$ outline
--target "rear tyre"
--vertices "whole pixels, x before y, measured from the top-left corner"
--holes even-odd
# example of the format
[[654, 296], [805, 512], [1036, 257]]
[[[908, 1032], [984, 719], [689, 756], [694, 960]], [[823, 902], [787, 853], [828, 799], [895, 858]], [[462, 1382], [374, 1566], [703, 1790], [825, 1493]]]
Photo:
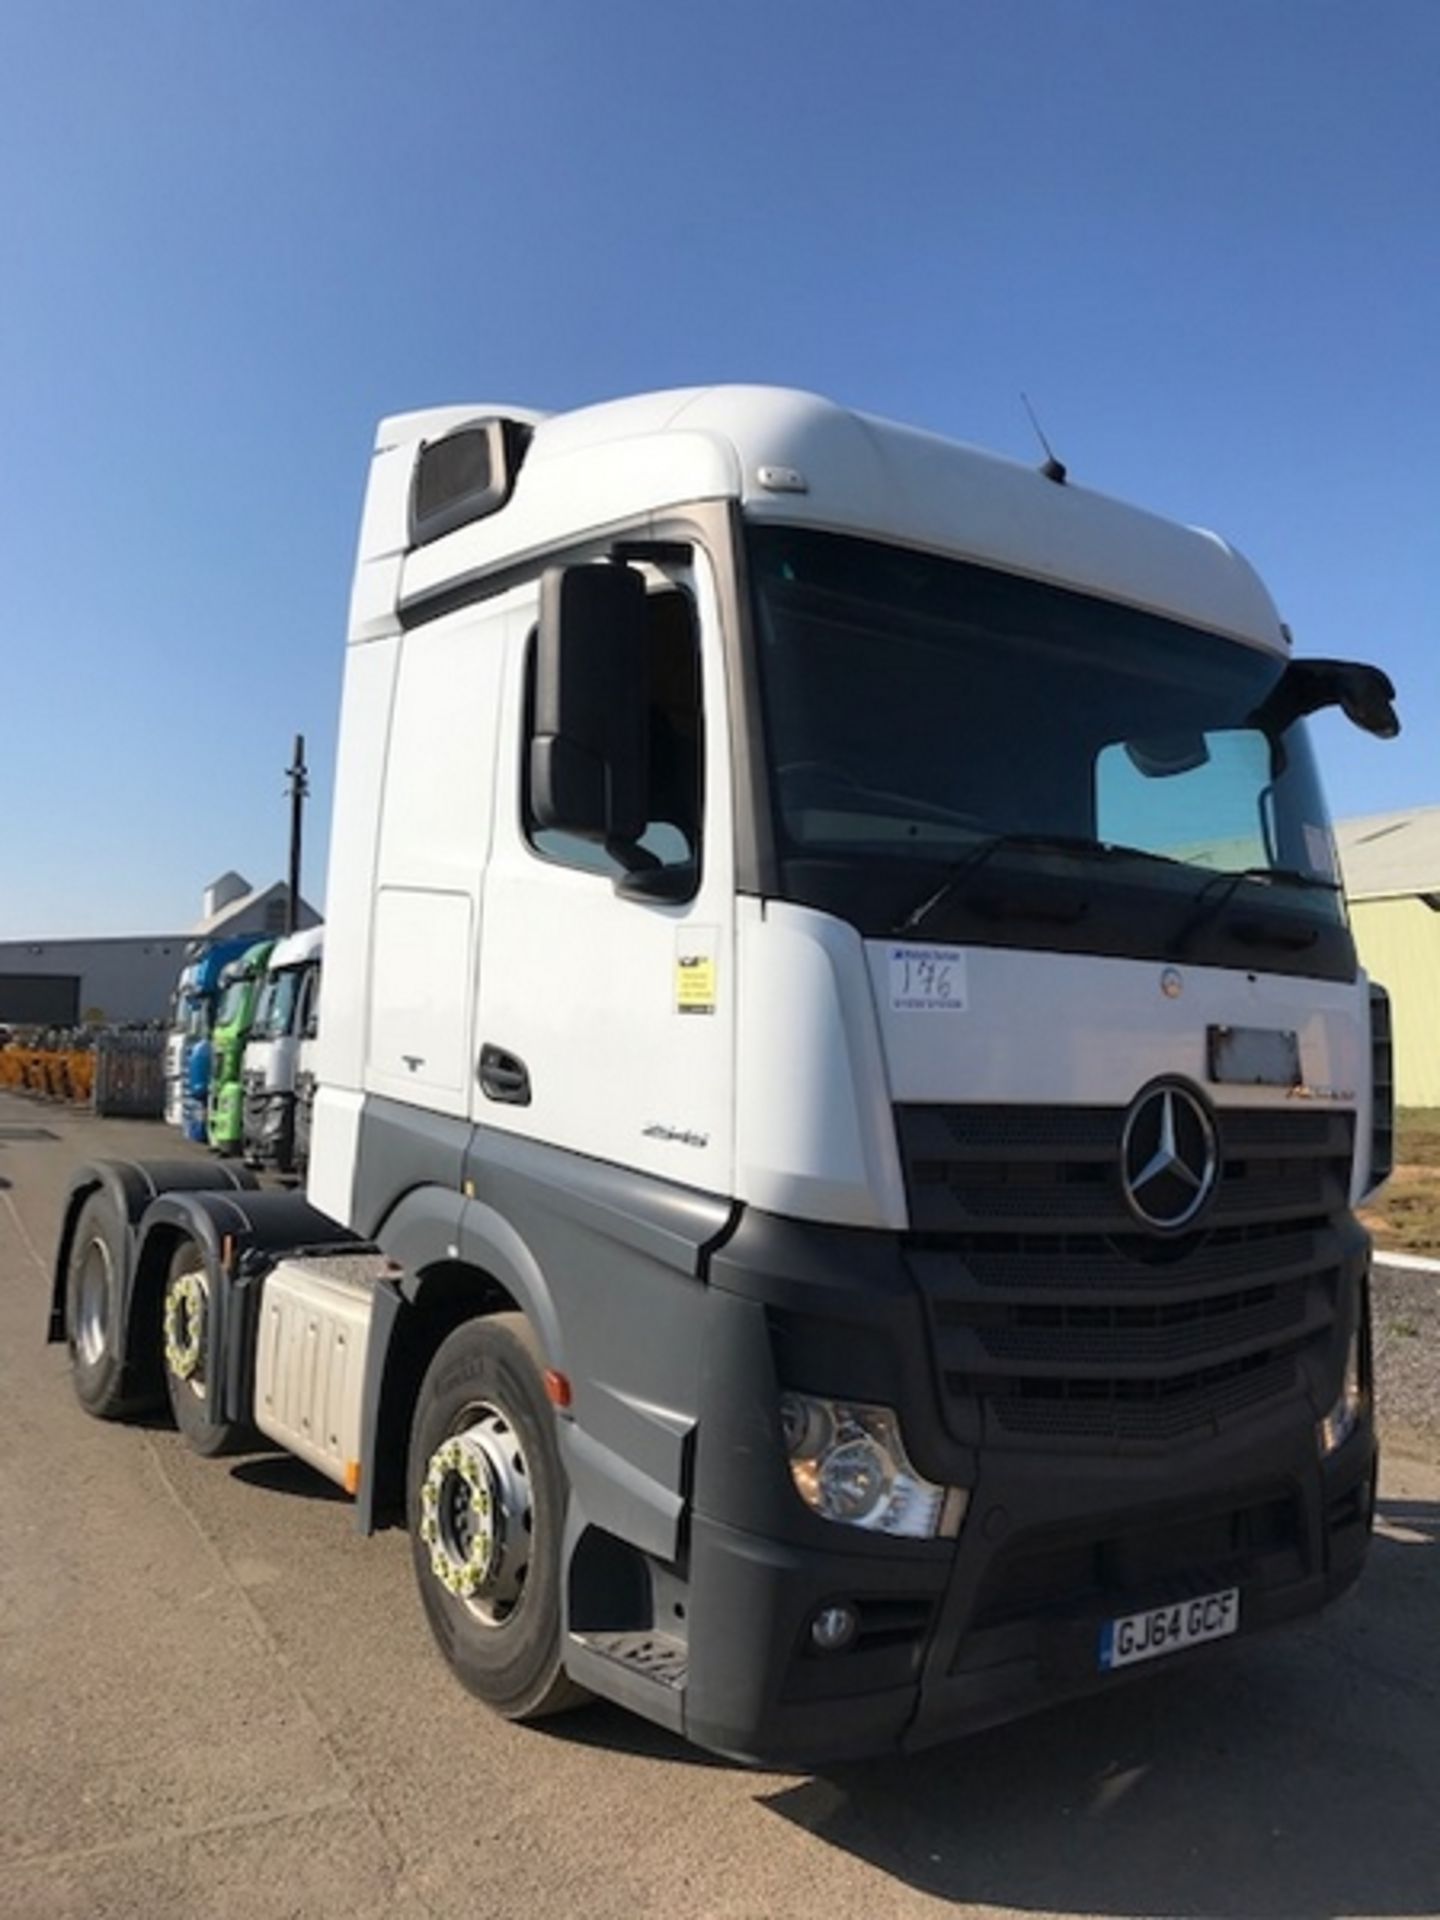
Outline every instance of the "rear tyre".
[[561, 1543], [565, 1505], [565, 1478], [556, 1441], [553, 1411], [544, 1393], [538, 1344], [524, 1315], [508, 1313], [464, 1323], [441, 1344], [421, 1384], [412, 1426], [407, 1473], [407, 1511], [416, 1576], [430, 1627], [446, 1660], [465, 1687], [507, 1719], [529, 1722], [581, 1704], [589, 1696], [562, 1672]]
[[194, 1452], [213, 1457], [236, 1449], [250, 1440], [250, 1429], [237, 1423], [212, 1420], [205, 1411], [212, 1370], [212, 1319], [208, 1271], [200, 1247], [186, 1238], [177, 1245], [168, 1269], [161, 1311], [162, 1364], [170, 1406], [178, 1429]]
[[121, 1291], [128, 1253], [127, 1232], [110, 1199], [102, 1190], [88, 1196], [79, 1213], [66, 1270], [65, 1321], [74, 1391], [82, 1407], [96, 1418], [115, 1419], [133, 1410], [137, 1403], [124, 1393], [124, 1335]]

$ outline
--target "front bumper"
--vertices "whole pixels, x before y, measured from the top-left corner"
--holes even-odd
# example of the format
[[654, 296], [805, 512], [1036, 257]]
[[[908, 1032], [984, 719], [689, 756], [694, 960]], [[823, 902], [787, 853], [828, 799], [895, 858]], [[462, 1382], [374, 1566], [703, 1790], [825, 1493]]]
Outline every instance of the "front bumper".
[[[744, 1760], [771, 1765], [808, 1765], [921, 1748], [1081, 1695], [1105, 1691], [1147, 1672], [1211, 1657], [1220, 1641], [1108, 1673], [1098, 1665], [1101, 1625], [1116, 1616], [1238, 1585], [1241, 1636], [1317, 1610], [1346, 1589], [1362, 1569], [1370, 1532], [1376, 1459], [1373, 1428], [1365, 1422], [1330, 1459], [1319, 1459], [1311, 1421], [1254, 1433], [1202, 1450], [1189, 1463], [1153, 1462], [1138, 1476], [1056, 1458], [987, 1459], [958, 1542], [865, 1551], [824, 1550], [761, 1538], [697, 1515], [692, 1538], [689, 1670], [684, 1731], [699, 1744]], [[835, 1655], [814, 1652], [807, 1630], [818, 1608], [839, 1598], [857, 1605], [862, 1628], [851, 1648]]]
[[208, 1142], [214, 1150], [228, 1154], [240, 1151], [243, 1137], [243, 1097], [239, 1082], [231, 1081], [211, 1089], [207, 1126]]
[[242, 1101], [244, 1157], [249, 1165], [288, 1172], [294, 1161], [294, 1127], [295, 1099], [292, 1093], [245, 1088]]
[[[711, 1263], [689, 1553], [684, 1731], [700, 1744], [759, 1763], [804, 1765], [926, 1746], [1167, 1665], [1207, 1658], [1219, 1642], [1109, 1673], [1099, 1666], [1100, 1627], [1115, 1617], [1238, 1586], [1242, 1635], [1321, 1607], [1356, 1578], [1368, 1547], [1377, 1449], [1368, 1417], [1329, 1459], [1320, 1458], [1315, 1423], [1337, 1392], [1351, 1329], [1367, 1315], [1365, 1238], [1333, 1233], [1335, 1305], [1324, 1346], [1302, 1354], [1282, 1390], [1263, 1402], [1205, 1403], [1205, 1415], [1180, 1433], [1084, 1442], [988, 1432], [981, 1444], [965, 1444], [944, 1398], [928, 1314], [896, 1236], [747, 1219]], [[913, 1464], [933, 1483], [971, 1491], [959, 1539], [912, 1542], [828, 1524], [804, 1508], [791, 1483], [776, 1411], [782, 1385], [895, 1408]], [[856, 1605], [860, 1632], [846, 1651], [821, 1655], [809, 1641], [816, 1610], [840, 1599]]]

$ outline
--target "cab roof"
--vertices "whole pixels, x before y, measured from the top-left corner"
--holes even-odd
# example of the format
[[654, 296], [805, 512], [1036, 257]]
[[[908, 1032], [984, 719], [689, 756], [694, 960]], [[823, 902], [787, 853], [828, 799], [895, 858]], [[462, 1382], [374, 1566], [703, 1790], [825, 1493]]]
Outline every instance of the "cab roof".
[[296, 932], [281, 939], [276, 943], [269, 957], [268, 968], [272, 972], [305, 965], [320, 958], [323, 949], [324, 929], [323, 924]]
[[[637, 514], [707, 499], [736, 499], [750, 517], [822, 527], [922, 547], [1139, 606], [1279, 652], [1288, 651], [1288, 637], [1266, 588], [1245, 559], [1214, 533], [1177, 524], [1084, 487], [1047, 478], [1040, 470], [937, 435], [856, 412], [811, 393], [763, 386], [709, 386], [655, 392], [546, 416], [515, 406], [478, 404], [390, 416], [380, 425], [361, 541], [361, 562], [400, 561], [393, 605], [433, 593], [569, 536]], [[527, 442], [513, 491], [501, 509], [414, 552], [407, 552], [409, 488], [422, 445], [469, 422], [498, 417], [519, 423]]]

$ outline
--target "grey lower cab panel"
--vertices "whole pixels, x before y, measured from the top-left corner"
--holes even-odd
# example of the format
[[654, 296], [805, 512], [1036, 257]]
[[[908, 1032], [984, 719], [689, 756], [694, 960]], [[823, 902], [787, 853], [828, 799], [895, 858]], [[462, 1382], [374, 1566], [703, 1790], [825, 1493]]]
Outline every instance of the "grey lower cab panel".
[[442, 1119], [391, 1100], [367, 1099], [361, 1121], [356, 1213], [405, 1275], [399, 1286], [408, 1305], [432, 1282], [452, 1285], [457, 1267], [488, 1276], [513, 1298], [537, 1331], [547, 1365], [571, 1377], [574, 1398], [562, 1437], [567, 1467], [591, 1520], [644, 1551], [672, 1560], [678, 1550], [699, 1391], [708, 1254], [729, 1231], [734, 1210], [729, 1200], [488, 1128]]
[[360, 1233], [373, 1238], [402, 1197], [418, 1188], [433, 1186], [459, 1193], [464, 1160], [474, 1128], [470, 1122], [384, 1098], [366, 1096], [360, 1126], [350, 1215]]

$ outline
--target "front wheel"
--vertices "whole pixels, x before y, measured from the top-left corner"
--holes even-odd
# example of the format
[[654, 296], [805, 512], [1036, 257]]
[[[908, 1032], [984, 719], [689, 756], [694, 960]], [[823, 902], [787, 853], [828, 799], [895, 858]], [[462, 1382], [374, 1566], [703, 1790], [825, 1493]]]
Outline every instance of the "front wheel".
[[429, 1624], [445, 1658], [465, 1687], [509, 1720], [534, 1720], [579, 1704], [588, 1696], [563, 1673], [560, 1552], [566, 1486], [534, 1335], [522, 1314], [507, 1313], [465, 1323], [449, 1335], [435, 1354], [420, 1388], [412, 1427], [407, 1472], [407, 1511], [416, 1575]]

